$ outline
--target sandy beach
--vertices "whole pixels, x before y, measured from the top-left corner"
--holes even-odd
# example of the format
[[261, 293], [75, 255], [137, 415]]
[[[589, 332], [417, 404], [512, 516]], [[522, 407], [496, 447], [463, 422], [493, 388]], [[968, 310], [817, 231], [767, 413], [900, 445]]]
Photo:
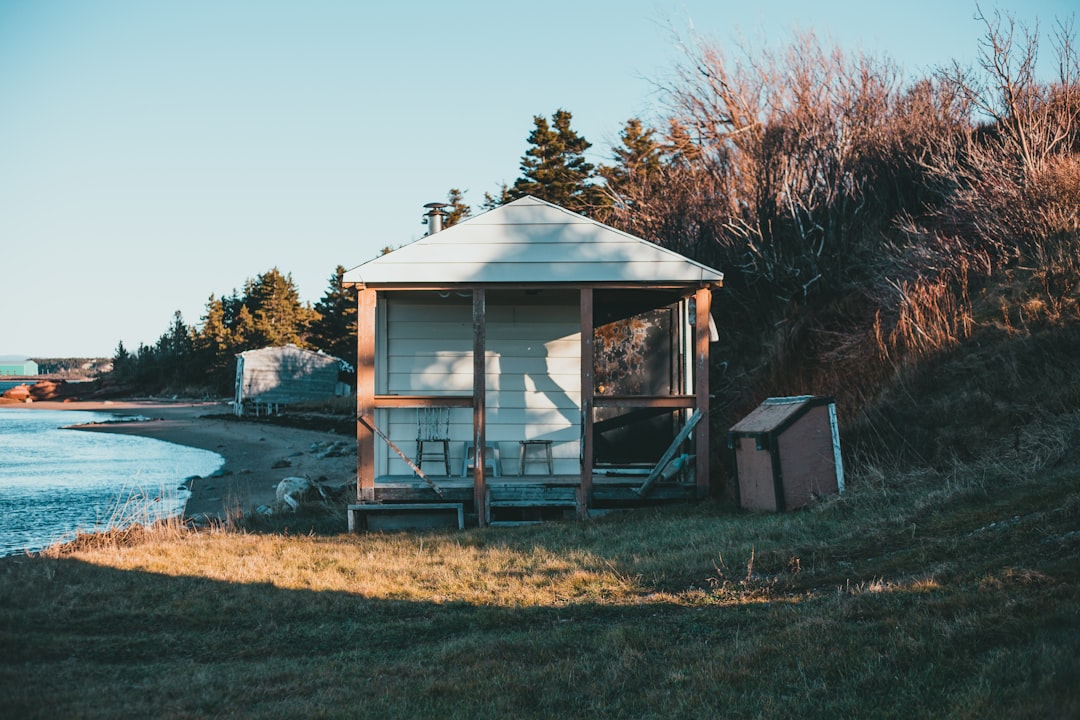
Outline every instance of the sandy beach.
[[[115, 414], [118, 421], [78, 426], [80, 430], [138, 435], [215, 452], [224, 458], [224, 467], [214, 477], [193, 479], [185, 514], [190, 517], [224, 517], [226, 513], [238, 510], [246, 514], [261, 506], [275, 506], [277, 485], [285, 477], [300, 476], [335, 487], [355, 485], [356, 471], [355, 438], [330, 433], [220, 418], [231, 413], [230, 405], [221, 402], [137, 401], [107, 401], [39, 402], [18, 405], [27, 409], [80, 410]], [[124, 420], [133, 416], [146, 419]]]

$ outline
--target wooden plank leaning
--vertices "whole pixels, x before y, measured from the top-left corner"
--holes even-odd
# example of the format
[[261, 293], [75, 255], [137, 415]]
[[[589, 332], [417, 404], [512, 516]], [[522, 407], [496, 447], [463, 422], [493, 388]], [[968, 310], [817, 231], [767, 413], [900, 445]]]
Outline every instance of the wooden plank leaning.
[[695, 410], [685, 425], [665, 452], [658, 463], [654, 467], [641, 486], [635, 489], [635, 493], [643, 497], [674, 457], [679, 447], [689, 436], [696, 425], [701, 419], [701, 414], [699, 410]]
[[415, 463], [394, 443], [390, 439], [381, 429], [377, 427], [373, 421], [362, 415], [358, 415], [358, 421], [375, 433], [394, 451], [401, 457], [414, 473], [420, 477], [439, 497], [443, 497], [443, 490], [423, 472], [419, 466]]

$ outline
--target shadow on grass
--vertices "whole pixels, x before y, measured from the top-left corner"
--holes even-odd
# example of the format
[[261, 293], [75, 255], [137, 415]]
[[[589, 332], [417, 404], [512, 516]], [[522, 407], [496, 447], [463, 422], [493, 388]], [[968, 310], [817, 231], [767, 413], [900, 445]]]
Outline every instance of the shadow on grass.
[[1026, 715], [1069, 714], [1079, 709], [1080, 625], [1074, 608], [1028, 617], [1005, 588], [965, 595], [960, 621], [955, 599], [948, 594], [907, 591], [858, 595], [850, 593], [791, 602], [695, 607], [671, 603], [611, 604], [594, 603], [522, 608], [368, 598], [359, 593], [281, 588], [269, 583], [236, 583], [102, 567], [75, 559], [11, 558], [0, 561], [0, 701], [8, 717], [386, 717], [834, 717], [838, 716], [935, 717], [965, 711], [998, 715], [1011, 707]]
[[[613, 671], [600, 657], [636, 653], [632, 635], [644, 643], [658, 608], [583, 607], [510, 609], [468, 605], [369, 599], [353, 593], [283, 589], [270, 584], [239, 584], [101, 567], [74, 559], [10, 558], [0, 562], [4, 585], [0, 610], [0, 701], [9, 717], [179, 717], [225, 714], [248, 716], [356, 717], [361, 710], [382, 717], [496, 717], [571, 714], [597, 703], [618, 702], [614, 687], [602, 692], [588, 675]], [[614, 631], [619, 639], [614, 648], [608, 635]]]

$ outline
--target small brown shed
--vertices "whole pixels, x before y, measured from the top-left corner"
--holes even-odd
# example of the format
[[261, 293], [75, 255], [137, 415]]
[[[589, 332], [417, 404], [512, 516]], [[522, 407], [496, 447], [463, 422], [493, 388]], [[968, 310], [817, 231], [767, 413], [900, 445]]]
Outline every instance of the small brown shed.
[[843, 470], [834, 399], [828, 397], [796, 396], [769, 398], [729, 430], [728, 446], [735, 454], [736, 487], [741, 508], [753, 510], [780, 511], [798, 509], [816, 497], [843, 492]]

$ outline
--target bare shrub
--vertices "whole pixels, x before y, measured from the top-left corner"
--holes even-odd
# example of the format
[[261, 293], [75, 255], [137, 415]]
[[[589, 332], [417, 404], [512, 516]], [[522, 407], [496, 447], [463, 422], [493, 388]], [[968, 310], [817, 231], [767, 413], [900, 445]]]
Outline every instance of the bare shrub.
[[713, 301], [725, 328], [713, 355], [724, 367], [715, 402], [714, 424], [728, 422], [768, 394], [821, 393], [836, 396], [842, 414], [854, 418], [900, 376], [897, 370], [957, 348], [983, 323], [1024, 333], [1035, 324], [1080, 318], [1080, 156], [1078, 71], [1071, 27], [1060, 23], [1052, 37], [1060, 72], [1055, 82], [1041, 82], [1035, 72], [1039, 36], [996, 14], [987, 20], [982, 60], [974, 69], [954, 68], [909, 81], [886, 59], [846, 54], [805, 32], [780, 49], [730, 48], [695, 37], [672, 81], [666, 84], [667, 114], [654, 128], [632, 119], [624, 130], [614, 167], [602, 169], [612, 201], [601, 220], [717, 267], [725, 273], [725, 289]]
[[[959, 303], [967, 282], [1019, 284], [1020, 290], [1000, 299], [1008, 325], [1014, 310], [1021, 322], [1058, 321], [1075, 315], [1079, 267], [1076, 261], [1080, 223], [1080, 176], [1077, 153], [1080, 148], [1080, 64], [1075, 50], [1071, 25], [1059, 24], [1052, 38], [1059, 70], [1056, 82], [1041, 83], [1036, 75], [1039, 41], [1038, 31], [1016, 24], [1009, 16], [996, 13], [990, 18], [983, 17], [986, 28], [978, 66], [974, 71], [954, 67], [936, 79], [948, 95], [960, 98], [969, 116], [954, 132], [941, 134], [922, 159], [927, 179], [939, 187], [945, 201], [919, 218], [906, 217], [902, 226], [906, 241], [894, 256], [897, 275], [930, 278], [925, 282], [951, 285]], [[905, 310], [917, 304], [921, 298], [904, 296], [893, 314], [900, 334]], [[924, 285], [906, 283], [913, 291]]]

